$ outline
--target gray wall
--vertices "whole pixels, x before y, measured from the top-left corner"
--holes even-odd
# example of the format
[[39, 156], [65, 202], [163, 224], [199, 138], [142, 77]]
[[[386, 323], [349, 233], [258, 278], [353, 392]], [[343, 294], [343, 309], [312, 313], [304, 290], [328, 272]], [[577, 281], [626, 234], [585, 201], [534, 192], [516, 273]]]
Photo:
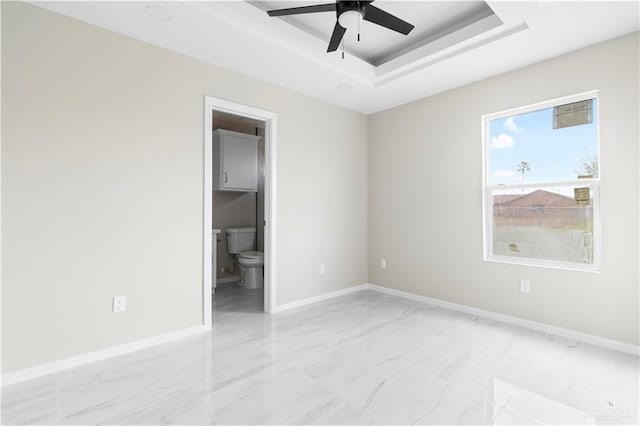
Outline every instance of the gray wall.
[[[366, 116], [251, 78], [66, 18], [23, 3], [2, 1], [2, 373], [6, 373], [202, 324], [203, 97], [209, 95], [278, 113], [277, 158], [277, 304], [281, 304], [363, 283], [367, 280], [366, 182], [367, 178]], [[111, 298], [117, 295], [127, 295], [127, 312], [111, 314]], [[327, 275], [318, 275], [318, 263], [327, 263]]]
[[[637, 345], [639, 316], [638, 271], [639, 256], [638, 241], [639, 198], [638, 153], [639, 42], [637, 33], [512, 72], [370, 116], [369, 127], [369, 282], [425, 296], [532, 320]], [[492, 113], [594, 89], [599, 89], [600, 121], [602, 232], [602, 274], [484, 262], [482, 228], [482, 158], [481, 115]], [[519, 292], [519, 279], [531, 280], [531, 295], [524, 295]], [[378, 267], [379, 258], [387, 258], [387, 268], [383, 270]]]

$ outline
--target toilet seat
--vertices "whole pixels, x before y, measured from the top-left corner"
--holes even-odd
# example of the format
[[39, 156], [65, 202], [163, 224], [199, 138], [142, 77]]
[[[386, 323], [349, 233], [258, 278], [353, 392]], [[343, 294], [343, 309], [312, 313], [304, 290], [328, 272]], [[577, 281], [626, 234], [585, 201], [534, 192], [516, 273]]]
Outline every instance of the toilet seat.
[[264, 254], [263, 252], [255, 251], [246, 251], [248, 252], [243, 252], [239, 253], [239, 258], [250, 259], [264, 259]]

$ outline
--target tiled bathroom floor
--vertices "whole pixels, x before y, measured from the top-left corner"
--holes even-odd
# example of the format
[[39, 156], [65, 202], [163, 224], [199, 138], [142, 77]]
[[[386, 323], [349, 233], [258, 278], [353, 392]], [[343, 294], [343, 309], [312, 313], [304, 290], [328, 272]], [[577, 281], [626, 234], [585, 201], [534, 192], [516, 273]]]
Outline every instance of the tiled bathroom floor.
[[224, 316], [228, 314], [237, 313], [264, 313], [264, 289], [248, 289], [241, 286], [237, 283], [225, 283], [217, 286], [213, 299], [213, 312], [214, 322], [224, 321]]
[[[519, 424], [638, 424], [639, 358], [561, 338], [371, 291], [364, 291], [274, 315], [262, 314], [260, 295], [232, 285], [217, 290], [213, 332], [7, 387], [2, 388], [2, 423], [61, 424]], [[233, 293], [247, 297], [239, 304]]]

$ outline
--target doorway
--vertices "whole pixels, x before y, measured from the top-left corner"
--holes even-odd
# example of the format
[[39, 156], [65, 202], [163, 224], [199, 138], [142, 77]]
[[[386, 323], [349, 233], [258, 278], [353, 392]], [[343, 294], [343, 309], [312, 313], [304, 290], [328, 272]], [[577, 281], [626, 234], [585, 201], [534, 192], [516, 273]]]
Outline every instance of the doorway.
[[[275, 207], [276, 181], [275, 177], [276, 151], [276, 114], [266, 111], [216, 98], [206, 96], [204, 110], [204, 157], [203, 232], [203, 320], [204, 326], [211, 326], [212, 316], [212, 299], [217, 272], [220, 268], [213, 269], [216, 262], [212, 262], [214, 245], [221, 247], [212, 236], [214, 210], [213, 183], [213, 175], [215, 167], [213, 161], [213, 146], [214, 114], [219, 117], [232, 118], [238, 122], [253, 123], [259, 122], [263, 125], [258, 130], [264, 141], [264, 171], [263, 212], [256, 212], [256, 228], [260, 228], [262, 224], [257, 223], [258, 219], [263, 221], [264, 233], [260, 232], [261, 244], [264, 248], [264, 300], [263, 304], [264, 312], [270, 313], [275, 310], [275, 278], [276, 274], [275, 265], [276, 254], [275, 249]], [[226, 238], [226, 234], [222, 232], [216, 236], [219, 240]]]

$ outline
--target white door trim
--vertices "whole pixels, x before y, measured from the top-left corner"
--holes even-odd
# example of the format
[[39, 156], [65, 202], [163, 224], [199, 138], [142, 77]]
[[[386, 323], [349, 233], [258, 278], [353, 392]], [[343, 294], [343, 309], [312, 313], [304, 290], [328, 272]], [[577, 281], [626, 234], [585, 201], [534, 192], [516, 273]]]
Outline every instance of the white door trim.
[[265, 219], [266, 223], [264, 241], [265, 248], [264, 267], [264, 308], [267, 313], [275, 312], [276, 300], [275, 292], [276, 276], [276, 155], [277, 114], [267, 111], [208, 96], [204, 97], [204, 115], [203, 204], [203, 325], [211, 327], [212, 297], [212, 290], [211, 285], [213, 272], [211, 267], [212, 247], [212, 215], [213, 167], [212, 156], [213, 120], [212, 116], [214, 110], [259, 120], [265, 121]]

